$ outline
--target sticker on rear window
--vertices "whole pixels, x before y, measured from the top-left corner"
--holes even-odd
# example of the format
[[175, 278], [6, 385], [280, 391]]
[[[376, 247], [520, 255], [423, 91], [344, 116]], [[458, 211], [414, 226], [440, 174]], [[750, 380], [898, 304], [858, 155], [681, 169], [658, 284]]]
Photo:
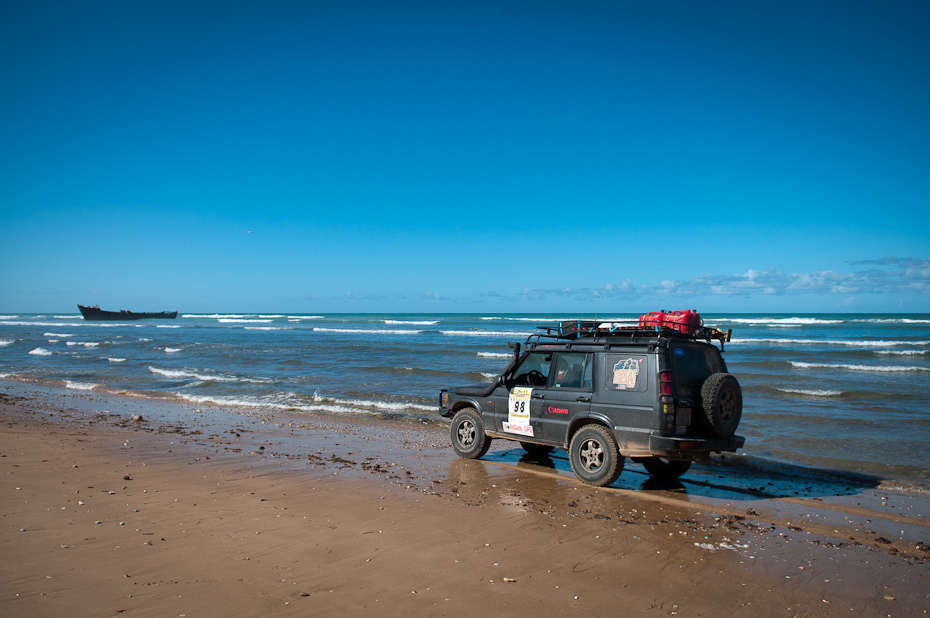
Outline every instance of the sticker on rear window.
[[620, 361], [613, 366], [613, 385], [619, 389], [631, 389], [635, 388], [638, 375], [639, 375], [640, 365], [639, 360], [631, 358], [627, 358]]

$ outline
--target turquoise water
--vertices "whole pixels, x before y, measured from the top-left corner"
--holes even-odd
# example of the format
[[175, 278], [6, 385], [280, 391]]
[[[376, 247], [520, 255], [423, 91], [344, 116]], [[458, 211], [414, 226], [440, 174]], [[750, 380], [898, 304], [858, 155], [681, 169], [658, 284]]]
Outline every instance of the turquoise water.
[[[592, 318], [584, 315], [400, 315], [180, 314], [176, 320], [115, 323], [85, 321], [76, 314], [0, 315], [0, 378], [31, 381], [73, 389], [223, 405], [230, 410], [262, 409], [283, 414], [318, 413], [435, 419], [439, 388], [490, 379], [505, 366], [510, 356], [507, 341], [522, 341], [540, 326], [567, 318]], [[744, 389], [744, 413], [739, 433], [745, 436], [747, 459], [863, 472], [887, 478], [930, 483], [930, 402], [930, 315], [858, 314], [778, 315], [709, 315], [704, 315], [706, 325], [733, 329], [733, 339], [723, 355]], [[634, 321], [635, 315], [598, 316], [607, 321]]]

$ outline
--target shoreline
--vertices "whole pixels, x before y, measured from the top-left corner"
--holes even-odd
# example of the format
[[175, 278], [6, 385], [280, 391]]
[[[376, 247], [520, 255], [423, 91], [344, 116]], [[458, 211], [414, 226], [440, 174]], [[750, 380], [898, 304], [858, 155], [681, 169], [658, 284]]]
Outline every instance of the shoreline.
[[398, 421], [264, 418], [208, 408], [1, 382], [0, 399], [4, 561], [0, 569], [0, 608], [10, 615], [46, 615], [80, 606], [89, 614], [216, 615], [233, 611], [241, 615], [427, 611], [453, 616], [485, 611], [503, 615], [625, 610], [626, 615], [713, 615], [721, 610], [738, 615], [924, 615], [930, 598], [930, 531], [928, 497], [879, 488], [852, 488], [832, 494], [825, 488], [795, 496], [730, 491], [710, 473], [674, 487], [648, 488], [633, 469], [623, 472], [633, 480], [602, 490], [574, 482], [558, 460], [548, 467], [521, 460], [508, 444], [495, 444], [486, 461], [461, 461], [449, 449], [445, 429]]

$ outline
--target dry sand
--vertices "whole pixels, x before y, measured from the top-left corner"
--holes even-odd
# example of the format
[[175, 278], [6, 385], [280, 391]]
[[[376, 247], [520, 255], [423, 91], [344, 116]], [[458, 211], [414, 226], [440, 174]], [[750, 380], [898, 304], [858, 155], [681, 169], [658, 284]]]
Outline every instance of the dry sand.
[[500, 443], [485, 462], [455, 459], [443, 429], [395, 421], [348, 421], [330, 418], [273, 421], [269, 416], [226, 415], [222, 410], [70, 392], [0, 381], [0, 488], [2, 519], [0, 574], [0, 616], [138, 616], [391, 615], [556, 615], [580, 613], [631, 616], [918, 616], [930, 608], [930, 552], [920, 538], [929, 537], [925, 497], [887, 488], [854, 490], [843, 496], [717, 498], [692, 487], [596, 489], [579, 484], [561, 468], [516, 461], [512, 443]]

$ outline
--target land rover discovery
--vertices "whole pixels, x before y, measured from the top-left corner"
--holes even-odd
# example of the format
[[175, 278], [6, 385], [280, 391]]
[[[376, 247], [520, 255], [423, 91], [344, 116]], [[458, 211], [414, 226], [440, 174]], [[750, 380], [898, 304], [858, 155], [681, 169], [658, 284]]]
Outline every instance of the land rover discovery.
[[626, 457], [642, 464], [654, 478], [676, 479], [687, 471], [694, 460], [707, 458], [713, 452], [735, 451], [744, 445], [744, 438], [734, 434], [741, 418], [742, 396], [738, 380], [729, 373], [721, 352], [730, 332], [645, 319], [636, 326], [574, 320], [540, 328], [541, 332], [530, 336], [523, 345], [512, 341], [513, 359], [494, 381], [440, 390], [440, 415], [451, 419], [451, 446], [461, 458], [482, 458], [494, 438], [518, 441], [530, 454], [543, 455], [557, 448], [567, 449], [572, 470], [582, 482], [597, 486], [611, 485], [621, 474]]

